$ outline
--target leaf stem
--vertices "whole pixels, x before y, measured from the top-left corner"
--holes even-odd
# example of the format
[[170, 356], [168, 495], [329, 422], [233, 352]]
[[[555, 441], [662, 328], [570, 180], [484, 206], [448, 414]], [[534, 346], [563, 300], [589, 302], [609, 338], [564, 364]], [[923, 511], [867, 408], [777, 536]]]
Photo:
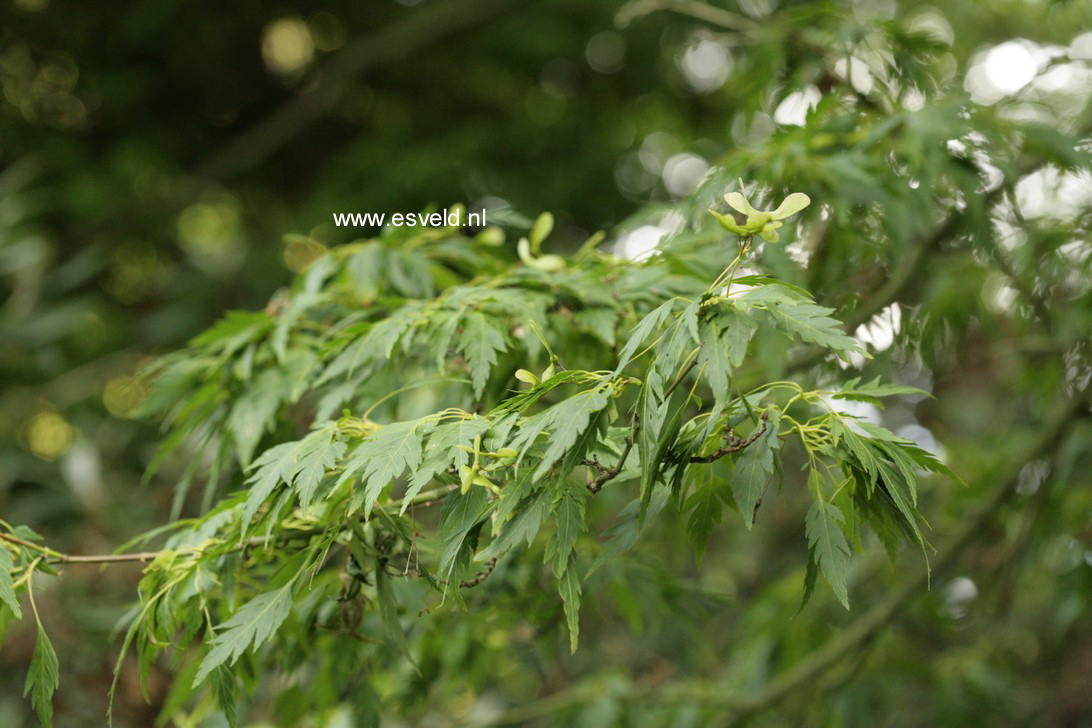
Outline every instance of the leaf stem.
[[695, 351], [690, 360], [683, 368], [676, 377], [674, 381], [664, 393], [662, 398], [665, 402], [682, 382], [690, 371], [696, 366], [698, 359], [698, 351]]
[[[741, 239], [739, 245], [739, 251], [736, 257], [732, 262], [713, 282], [708, 288], [707, 293], [712, 293], [722, 285], [729, 288], [737, 270], [741, 264], [744, 256], [751, 248], [753, 236], [749, 236], [745, 239]], [[726, 283], [722, 281], [727, 277]]]

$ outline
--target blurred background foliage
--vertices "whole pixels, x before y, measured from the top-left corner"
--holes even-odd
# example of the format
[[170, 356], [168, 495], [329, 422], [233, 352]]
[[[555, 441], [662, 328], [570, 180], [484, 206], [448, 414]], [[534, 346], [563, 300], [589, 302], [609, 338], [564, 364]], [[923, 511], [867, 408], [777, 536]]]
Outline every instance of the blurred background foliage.
[[[1092, 7], [1086, 1], [1012, 0], [937, 5], [896, 0], [691, 2], [684, 0], [514, 2], [510, 0], [308, 3], [7, 0], [0, 8], [0, 516], [32, 527], [69, 553], [102, 553], [167, 520], [179, 462], [140, 484], [159, 432], [130, 416], [145, 394], [135, 374], [150, 356], [177, 348], [229, 308], [259, 309], [327, 247], [377, 232], [334, 227], [332, 212], [405, 212], [464, 201], [510, 223], [548, 209], [559, 219], [554, 246], [569, 249], [602, 228], [617, 251], [634, 258], [668, 233], [678, 245], [708, 246], [690, 227], [736, 178], [809, 193], [816, 202], [788, 247], [766, 248], [762, 265], [833, 306], [875, 355], [863, 372], [926, 388], [936, 396], [861, 412], [946, 457], [969, 487], [933, 486], [921, 496], [936, 545], [975, 527], [926, 591], [920, 560], [861, 562], [854, 573], [854, 612], [846, 614], [825, 594], [794, 619], [805, 554], [793, 497], [773, 501], [755, 529], [722, 528], [698, 571], [677, 519], [661, 521], [632, 558], [605, 569], [585, 586], [581, 650], [570, 658], [554, 605], [519, 591], [518, 573], [482, 597], [488, 607], [445, 617], [443, 632], [426, 645], [437, 674], [377, 673], [373, 687], [417, 724], [708, 725], [724, 684], [761, 694], [828, 639], [877, 619], [856, 649], [750, 719], [759, 725], [1092, 725], [1087, 676], [1092, 672], [1092, 498], [1089, 424], [1050, 415], [1088, 385], [1092, 325], [1089, 148]], [[101, 724], [117, 641], [110, 632], [132, 599], [139, 566], [68, 568], [38, 599], [62, 662], [56, 724]], [[26, 624], [9, 630], [0, 657], [0, 725], [32, 725], [20, 693], [34, 633]], [[153, 675], [150, 706], [140, 696], [133, 670], [123, 671], [116, 723], [152, 726], [172, 679], [163, 665]], [[818, 380], [857, 375], [826, 363], [770, 360], [757, 365], [767, 377], [807, 365]], [[272, 683], [257, 694], [252, 719], [317, 725], [279, 710]], [[323, 725], [352, 725], [347, 714]]]

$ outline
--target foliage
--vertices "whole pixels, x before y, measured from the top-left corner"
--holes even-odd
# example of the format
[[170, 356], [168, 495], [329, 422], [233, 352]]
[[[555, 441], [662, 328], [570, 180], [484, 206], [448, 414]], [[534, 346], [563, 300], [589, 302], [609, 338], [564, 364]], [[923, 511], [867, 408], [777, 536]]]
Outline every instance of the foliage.
[[[114, 673], [119, 692], [140, 681], [164, 722], [318, 724], [442, 720], [471, 723], [710, 724], [777, 709], [792, 723], [1012, 721], [1079, 722], [1088, 706], [1066, 690], [1089, 630], [1080, 623], [1087, 597], [1087, 392], [1090, 270], [1088, 198], [1054, 194], [1088, 179], [1087, 103], [1037, 83], [996, 103], [968, 100], [962, 74], [980, 65], [972, 50], [1018, 33], [1067, 44], [1083, 10], [1059, 3], [1049, 24], [1017, 7], [988, 29], [974, 7], [938, 10], [902, 3], [891, 17], [833, 3], [788, 3], [766, 14], [684, 1], [628, 4], [600, 43], [629, 42], [625, 75], [585, 79], [551, 57], [593, 55], [581, 18], [610, 19], [614, 6], [563, 4], [458, 40], [448, 56], [417, 55], [418, 73], [348, 93], [323, 131], [355, 129], [358, 104], [375, 104], [378, 122], [330, 158], [392, 162], [328, 162], [301, 176], [289, 153], [262, 164], [259, 179], [238, 181], [254, 240], [301, 228], [281, 249], [238, 254], [236, 232], [211, 254], [181, 234], [154, 294], [111, 247], [211, 211], [238, 228], [238, 199], [211, 185], [195, 203], [184, 163], [209, 141], [152, 127], [142, 113], [95, 120], [118, 165], [70, 161], [70, 137], [4, 113], [3, 126], [56, 157], [47, 179], [58, 191], [50, 219], [33, 219], [34, 178], [6, 175], [13, 211], [30, 215], [4, 230], [12, 346], [4, 346], [4, 376], [25, 385], [3, 401], [5, 414], [34, 411], [36, 427], [57, 426], [52, 401], [95, 442], [119, 441], [110, 468], [127, 474], [146, 464], [150, 498], [133, 498], [124, 474], [114, 479], [127, 507], [107, 533], [140, 531], [129, 512], [167, 523], [128, 543], [117, 556], [69, 556], [29, 529], [0, 521], [0, 629], [16, 622], [4, 659], [27, 641], [25, 693], [44, 724], [73, 684], [56, 607], [54, 573], [69, 581], [111, 558], [146, 563]], [[525, 210], [554, 207], [534, 221], [496, 209], [500, 229], [388, 228], [359, 241], [329, 227], [329, 208], [359, 203], [361, 177], [377, 210], [422, 204], [398, 184], [418, 185], [434, 198], [500, 193]], [[177, 343], [223, 305], [242, 306], [127, 381], [165, 430], [153, 456], [135, 423], [106, 419], [89, 365], [119, 341], [140, 341], [122, 363], [130, 374], [140, 352]], [[150, 91], [110, 76], [117, 54], [242, 78], [246, 64], [224, 63], [213, 43], [185, 38], [196, 65], [134, 39], [111, 45], [110, 63], [80, 69], [91, 90], [130, 99]], [[422, 68], [460, 90], [469, 115], [430, 113], [431, 143], [406, 153], [404, 122], [419, 99]], [[13, 428], [3, 479], [22, 488], [70, 475], [42, 449], [29, 454]], [[687, 87], [685, 57], [711, 45], [726, 52], [732, 80], [712, 94]], [[666, 184], [684, 150], [715, 162], [692, 191]], [[796, 125], [772, 120], [782, 100], [816, 90], [820, 101]], [[38, 226], [69, 242], [94, 237], [88, 257], [69, 256], [22, 232]], [[668, 235], [651, 257], [634, 262], [630, 233], [650, 224]], [[279, 254], [299, 275], [260, 309]], [[11, 522], [46, 523], [50, 543], [66, 532], [33, 508], [4, 513]], [[167, 12], [132, 16], [126, 34], [172, 21]], [[1076, 41], [1051, 62], [1085, 74]], [[60, 43], [58, 33], [21, 18], [18, 33]], [[291, 88], [321, 88], [326, 68]], [[914, 700], [924, 713], [908, 719], [894, 709]], [[322, 133], [293, 152], [310, 160]], [[870, 334], [889, 321], [890, 342]], [[196, 127], [181, 109], [177, 129]]]
[[[751, 249], [751, 231], [743, 229], [735, 259], [708, 285], [670, 248], [640, 264], [593, 251], [552, 271], [511, 262], [486, 234], [391, 228], [384, 237], [334, 249], [302, 275], [274, 312], [232, 314], [193, 340], [190, 348], [157, 364], [149, 413], [163, 415], [171, 428], [157, 461], [189, 441], [199, 441], [214, 457], [195, 466], [219, 473], [238, 465], [249, 472], [244, 493], [215, 493], [218, 480], [200, 472], [218, 503], [202, 518], [180, 523], [142, 580], [143, 599], [125, 642], [135, 641], [144, 666], [168, 645], [206, 644], [193, 683], [197, 689], [221, 666], [293, 652], [303, 665], [311, 659], [304, 646], [323, 627], [368, 639], [366, 608], [334, 614], [349, 599], [376, 603], [390, 641], [409, 657], [393, 577], [417, 576], [428, 582], [436, 597], [403, 598], [406, 609], [437, 608], [479, 570], [524, 557], [546, 524], [541, 553], [558, 581], [574, 651], [578, 645], [581, 576], [596, 554], [575, 548], [589, 529], [585, 500], [610, 482], [640, 481], [633, 500], [640, 526], [658, 488], [689, 518], [692, 542], [702, 553], [726, 499], [750, 527], [791, 439], [806, 452], [813, 506], [805, 520], [811, 560], [847, 607], [848, 544], [867, 522], [895, 523], [924, 548], [916, 505], [916, 469], [947, 472], [935, 458], [880, 426], [862, 424], [828, 404], [837, 391], [807, 390], [791, 380], [748, 386], [734, 374], [746, 361], [750, 338], [776, 332], [785, 351], [797, 340], [841, 356], [863, 350], [805, 292], [769, 277], [736, 287], [733, 276]], [[387, 250], [407, 250], [434, 296], [414, 298], [396, 280], [373, 289]], [[417, 505], [442, 502], [434, 533], [417, 520]], [[517, 390], [514, 375], [548, 356], [548, 370]], [[40, 556], [31, 545], [17, 550], [16, 569], [32, 575]], [[281, 434], [302, 428], [311, 432], [295, 440]], [[733, 489], [708, 496], [719, 480]], [[281, 631], [289, 618], [298, 625], [289, 637]], [[255, 460], [251, 452], [263, 442], [269, 445]], [[216, 687], [217, 700], [236, 692]], [[889, 393], [873, 384], [869, 397]]]

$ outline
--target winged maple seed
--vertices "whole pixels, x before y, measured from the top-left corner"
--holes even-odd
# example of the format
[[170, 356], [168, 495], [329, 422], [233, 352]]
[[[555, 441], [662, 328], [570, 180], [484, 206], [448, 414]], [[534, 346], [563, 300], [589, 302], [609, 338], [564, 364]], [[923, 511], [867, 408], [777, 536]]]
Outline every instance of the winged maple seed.
[[713, 209], [709, 211], [724, 228], [742, 237], [747, 237], [757, 234], [764, 240], [771, 243], [780, 240], [776, 229], [784, 225], [781, 221], [806, 208], [812, 202], [807, 194], [795, 192], [786, 197], [776, 209], [771, 211], [761, 211], [752, 207], [743, 193], [744, 187], [742, 180], [739, 180], [740, 192], [729, 192], [724, 198], [728, 205], [738, 212], [746, 216], [745, 222], [741, 225], [737, 223], [733, 215], [719, 213]]

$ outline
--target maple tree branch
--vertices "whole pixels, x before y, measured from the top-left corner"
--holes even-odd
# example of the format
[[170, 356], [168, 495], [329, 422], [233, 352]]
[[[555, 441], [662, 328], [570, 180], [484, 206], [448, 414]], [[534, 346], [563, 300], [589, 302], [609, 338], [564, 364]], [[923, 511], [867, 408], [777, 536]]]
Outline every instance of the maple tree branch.
[[[148, 563], [167, 551], [184, 552], [200, 552], [195, 548], [171, 549], [115, 554], [74, 555], [63, 553], [42, 545], [26, 541], [10, 534], [0, 533], [1, 540], [32, 550], [42, 555], [43, 562], [50, 564], [102, 564], [136, 562]], [[229, 551], [237, 551], [268, 543], [271, 539], [264, 537], [253, 537], [233, 546]], [[315, 529], [302, 529], [285, 535], [277, 541], [289, 541], [304, 536], [310, 536], [320, 532]]]
[[636, 413], [633, 419], [632, 432], [624, 438], [625, 445], [616, 464], [610, 468], [602, 466], [597, 459], [584, 460], [583, 464], [596, 470], [599, 474], [584, 484], [592, 494], [598, 493], [602, 488], [604, 484], [619, 475], [624, 467], [640, 429], [640, 417]]
[[[196, 552], [200, 549], [171, 549], [115, 554], [70, 555], [42, 545], [27, 541], [11, 534], [0, 532], [0, 540], [29, 549], [42, 555], [42, 560], [48, 564], [77, 564], [148, 563], [167, 551], [189, 551]], [[452, 486], [442, 486], [419, 493], [408, 501], [413, 505], [430, 505], [437, 498], [452, 491]], [[274, 541], [281, 542], [316, 535], [326, 529], [320, 528], [294, 529]], [[256, 536], [235, 545], [228, 550], [233, 551], [241, 551], [271, 542], [269, 538], [264, 536]], [[399, 509], [403, 501], [397, 500], [389, 504], [390, 508]]]
[[735, 441], [730, 441], [728, 445], [722, 447], [713, 453], [703, 456], [691, 456], [690, 463], [711, 463], [728, 454], [741, 451], [755, 442], [767, 430], [768, 412], [763, 412], [760, 418], [761, 422], [761, 426], [751, 433], [749, 437], [743, 440], [738, 440], [733, 433], [730, 432], [730, 436]]
[[162, 552], [156, 551], [149, 552], [138, 552], [123, 554], [85, 555], [78, 555], [60, 554], [46, 559], [47, 563], [56, 564], [100, 564], [133, 562], [146, 563], [154, 560]]
[[484, 568], [474, 577], [470, 579], [464, 580], [459, 585], [464, 588], [472, 588], [483, 582], [494, 570], [498, 560], [498, 557], [494, 557], [486, 563]]

